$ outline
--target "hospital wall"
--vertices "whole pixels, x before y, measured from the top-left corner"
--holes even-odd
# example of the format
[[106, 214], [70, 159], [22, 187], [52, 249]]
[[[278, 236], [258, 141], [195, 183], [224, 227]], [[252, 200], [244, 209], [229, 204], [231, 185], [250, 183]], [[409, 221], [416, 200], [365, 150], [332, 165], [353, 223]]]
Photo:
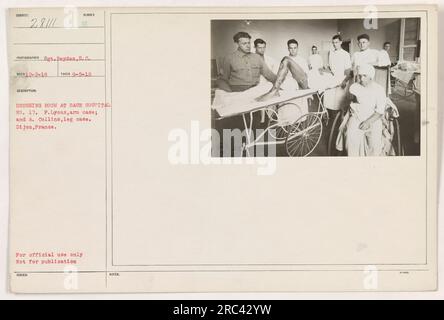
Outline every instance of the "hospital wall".
[[371, 48], [380, 50], [383, 48], [383, 44], [388, 41], [391, 42], [391, 49], [389, 54], [392, 61], [396, 61], [398, 57], [400, 36], [400, 19], [378, 19], [377, 24], [377, 29], [367, 29], [364, 25], [364, 20], [360, 19], [350, 19], [346, 20], [338, 20], [338, 30], [341, 34], [344, 40], [351, 40], [351, 48], [350, 46], [351, 53], [359, 51], [357, 36], [364, 33], [368, 34], [370, 36]]
[[219, 65], [224, 56], [232, 52], [237, 48], [233, 40], [233, 35], [240, 31], [248, 32], [252, 37], [253, 42], [256, 38], [263, 38], [267, 43], [267, 49], [266, 54], [278, 61], [284, 56], [288, 55], [287, 44], [288, 40], [294, 38], [299, 42], [299, 52], [303, 57], [308, 58], [312, 45], [317, 45], [322, 52], [325, 61], [332, 36], [337, 33], [338, 27], [338, 20], [253, 20], [249, 21], [241, 20], [212, 20], [212, 59], [217, 59]]

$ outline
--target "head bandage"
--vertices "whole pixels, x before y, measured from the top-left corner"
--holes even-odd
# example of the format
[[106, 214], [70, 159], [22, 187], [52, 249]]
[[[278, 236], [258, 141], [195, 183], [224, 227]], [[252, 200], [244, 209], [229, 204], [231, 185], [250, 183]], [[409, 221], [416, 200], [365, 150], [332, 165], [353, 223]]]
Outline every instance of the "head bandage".
[[370, 78], [373, 79], [375, 75], [375, 71], [374, 67], [368, 64], [363, 64], [358, 66], [358, 74], [365, 75], [366, 75]]

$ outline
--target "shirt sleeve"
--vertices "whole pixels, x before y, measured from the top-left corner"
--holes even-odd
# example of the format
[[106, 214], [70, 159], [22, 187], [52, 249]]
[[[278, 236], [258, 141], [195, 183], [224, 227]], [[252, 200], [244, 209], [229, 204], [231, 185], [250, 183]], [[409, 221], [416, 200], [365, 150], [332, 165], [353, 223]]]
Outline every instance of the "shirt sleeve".
[[377, 96], [376, 103], [375, 111], [380, 114], [384, 114], [385, 112], [387, 100], [384, 90], [382, 87], [378, 86], [377, 92]]

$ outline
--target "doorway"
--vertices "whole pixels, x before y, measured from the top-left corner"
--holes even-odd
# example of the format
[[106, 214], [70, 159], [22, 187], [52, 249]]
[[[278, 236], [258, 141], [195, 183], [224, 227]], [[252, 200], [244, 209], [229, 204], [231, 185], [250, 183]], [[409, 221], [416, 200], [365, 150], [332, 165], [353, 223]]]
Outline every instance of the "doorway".
[[343, 49], [348, 52], [350, 53], [351, 44], [351, 40], [343, 40], [341, 45], [342, 49]]

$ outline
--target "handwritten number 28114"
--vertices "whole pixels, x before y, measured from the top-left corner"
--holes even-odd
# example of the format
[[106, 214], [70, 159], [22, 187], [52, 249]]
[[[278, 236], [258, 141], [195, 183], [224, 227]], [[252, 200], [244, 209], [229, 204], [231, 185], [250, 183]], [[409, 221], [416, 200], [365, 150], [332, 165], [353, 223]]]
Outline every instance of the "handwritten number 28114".
[[56, 18], [41, 18], [40, 20], [36, 18], [34, 18], [31, 20], [31, 24], [30, 28], [49, 28], [54, 27], [57, 20]]

